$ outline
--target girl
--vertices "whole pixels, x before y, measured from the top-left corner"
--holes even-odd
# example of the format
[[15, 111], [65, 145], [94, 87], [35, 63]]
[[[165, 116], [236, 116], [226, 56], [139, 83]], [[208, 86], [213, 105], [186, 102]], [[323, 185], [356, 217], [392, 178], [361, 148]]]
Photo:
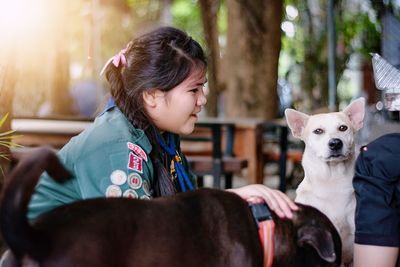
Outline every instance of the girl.
[[[110, 88], [112, 99], [103, 113], [95, 119], [94, 123], [60, 150], [59, 156], [74, 178], [63, 184], [57, 184], [44, 173], [29, 206], [29, 218], [33, 219], [42, 213], [61, 205], [82, 199], [98, 197], [130, 197], [146, 199], [173, 194], [195, 188], [196, 180], [188, 170], [187, 163], [179, 147], [179, 135], [190, 134], [194, 129], [199, 113], [206, 102], [203, 87], [206, 82], [206, 62], [204, 52], [198, 43], [182, 31], [171, 27], [161, 27], [130, 42], [128, 46], [108, 61], [104, 69]], [[281, 217], [292, 217], [291, 210], [297, 209], [294, 203], [280, 191], [270, 189], [262, 185], [250, 185], [241, 188], [229, 190], [246, 199], [256, 197], [261, 198]]]

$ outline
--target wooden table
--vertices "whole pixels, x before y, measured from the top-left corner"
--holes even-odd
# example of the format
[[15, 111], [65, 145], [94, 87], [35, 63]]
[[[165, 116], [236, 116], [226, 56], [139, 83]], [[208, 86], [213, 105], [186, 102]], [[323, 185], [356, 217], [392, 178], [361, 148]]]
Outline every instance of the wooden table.
[[[263, 183], [263, 170], [264, 166], [263, 153], [263, 148], [265, 125], [276, 122], [267, 122], [261, 119], [251, 118], [199, 118], [198, 125], [216, 124], [227, 125], [234, 125], [234, 137], [233, 156], [248, 160], [248, 171], [245, 179], [250, 183]], [[52, 119], [30, 118], [14, 118], [12, 121], [12, 129], [16, 130], [16, 134], [23, 135], [13, 141], [25, 146], [51, 145], [57, 148], [61, 148], [66, 143], [74, 136], [78, 134], [92, 123], [92, 119], [62, 119], [56, 118]], [[226, 133], [222, 133], [223, 136], [222, 141], [226, 138]], [[281, 156], [286, 158], [286, 155]]]
[[93, 120], [87, 119], [75, 119], [67, 118], [69, 119], [43, 118], [14, 118], [11, 122], [11, 128], [16, 131], [17, 136], [13, 141], [21, 145], [29, 147], [31, 146], [50, 145], [56, 148], [60, 148], [66, 144], [73, 136], [77, 135], [91, 124]]

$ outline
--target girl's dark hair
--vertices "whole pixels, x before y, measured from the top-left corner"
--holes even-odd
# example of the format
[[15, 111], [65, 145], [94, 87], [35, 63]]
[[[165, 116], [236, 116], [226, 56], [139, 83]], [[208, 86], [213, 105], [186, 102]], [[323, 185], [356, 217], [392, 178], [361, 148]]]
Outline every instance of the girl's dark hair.
[[117, 106], [127, 118], [134, 126], [143, 130], [148, 138], [152, 146], [152, 150], [150, 154], [154, 169], [154, 192], [156, 196], [170, 195], [176, 193], [176, 190], [168, 172], [161, 160], [162, 157], [161, 150], [156, 138], [156, 128], [144, 109], [143, 100], [143, 93], [145, 90], [158, 89], [164, 91], [169, 91], [185, 80], [194, 69], [206, 69], [206, 61], [204, 53], [200, 45], [183, 31], [172, 27], [161, 27], [135, 39], [128, 44], [125, 54], [127, 62], [124, 66], [115, 67], [113, 64], [109, 64], [106, 69], [106, 77], [110, 85], [111, 94], [114, 99]]

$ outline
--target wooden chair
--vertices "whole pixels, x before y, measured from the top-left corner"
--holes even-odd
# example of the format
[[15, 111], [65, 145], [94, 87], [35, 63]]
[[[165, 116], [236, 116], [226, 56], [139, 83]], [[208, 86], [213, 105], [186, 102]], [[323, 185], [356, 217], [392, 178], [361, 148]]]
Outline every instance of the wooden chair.
[[[246, 168], [248, 163], [247, 160], [235, 157], [233, 153], [234, 135], [235, 127], [233, 123], [211, 122], [200, 122], [196, 124], [196, 128], [194, 133], [188, 136], [181, 137], [182, 142], [181, 146], [188, 160], [191, 169], [198, 177], [199, 183], [199, 187], [203, 186], [203, 176], [209, 174], [213, 175], [213, 188], [222, 188], [221, 183], [221, 177], [224, 176], [225, 180], [225, 188], [232, 188], [232, 178], [234, 173], [237, 173]], [[222, 144], [224, 140], [226, 144]]]

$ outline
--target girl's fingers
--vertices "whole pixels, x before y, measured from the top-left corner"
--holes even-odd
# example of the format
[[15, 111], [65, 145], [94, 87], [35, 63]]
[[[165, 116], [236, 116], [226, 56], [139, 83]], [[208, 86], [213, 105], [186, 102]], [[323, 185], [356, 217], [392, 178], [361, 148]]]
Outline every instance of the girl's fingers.
[[[283, 217], [292, 218], [293, 215], [292, 210], [297, 210], [298, 208], [295, 204], [290, 198], [280, 191], [267, 188], [268, 193], [264, 194], [264, 196], [269, 196], [265, 198], [265, 199], [267, 203], [273, 211], [275, 211], [279, 217]], [[267, 201], [270, 200], [269, 202]], [[271, 202], [271, 207], [270, 205]]]
[[275, 204], [274, 207], [269, 207], [276, 212], [278, 216], [282, 218], [286, 217], [288, 218], [292, 218], [292, 212], [286, 201], [285, 201], [279, 193], [278, 191], [274, 191], [270, 193], [271, 199], [273, 199]]
[[236, 189], [232, 189], [228, 190], [237, 194], [243, 198], [247, 201], [251, 203], [260, 203], [259, 199], [263, 199], [264, 201], [269, 207], [272, 210], [281, 218], [292, 218], [293, 214], [292, 215], [292, 210], [297, 210], [298, 208], [292, 200], [286, 195], [282, 192], [278, 190], [271, 189], [265, 186], [261, 185], [251, 185]]
[[278, 191], [281, 195], [284, 201], [287, 203], [291, 210], [296, 210], [300, 209], [298, 207], [287, 195], [280, 191]]

